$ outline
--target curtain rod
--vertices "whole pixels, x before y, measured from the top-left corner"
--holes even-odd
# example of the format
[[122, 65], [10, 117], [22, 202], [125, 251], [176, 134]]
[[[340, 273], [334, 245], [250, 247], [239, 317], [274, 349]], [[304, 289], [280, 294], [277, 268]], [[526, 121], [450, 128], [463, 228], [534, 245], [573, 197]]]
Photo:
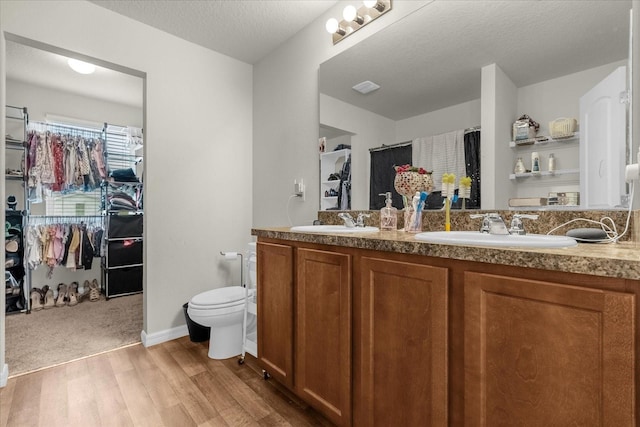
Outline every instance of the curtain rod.
[[379, 147], [371, 148], [368, 150], [371, 152], [384, 150], [412, 144], [412, 141], [404, 141], [406, 142], [401, 142], [387, 145], [383, 144], [383, 145]]
[[475, 131], [479, 131], [481, 130], [481, 126], [475, 126], [473, 127], [472, 127], [464, 129], [464, 133], [467, 133]]

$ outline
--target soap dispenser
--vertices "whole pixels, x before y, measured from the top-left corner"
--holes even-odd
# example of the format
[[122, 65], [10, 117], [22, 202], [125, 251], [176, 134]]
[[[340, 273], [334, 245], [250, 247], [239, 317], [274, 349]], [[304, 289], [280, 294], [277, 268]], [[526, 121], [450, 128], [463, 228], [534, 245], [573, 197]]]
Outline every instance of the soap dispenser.
[[380, 214], [380, 227], [381, 231], [393, 231], [397, 230], [398, 213], [397, 208], [392, 206], [392, 194], [393, 193], [389, 192], [378, 194], [386, 197], [386, 206], [381, 209]]

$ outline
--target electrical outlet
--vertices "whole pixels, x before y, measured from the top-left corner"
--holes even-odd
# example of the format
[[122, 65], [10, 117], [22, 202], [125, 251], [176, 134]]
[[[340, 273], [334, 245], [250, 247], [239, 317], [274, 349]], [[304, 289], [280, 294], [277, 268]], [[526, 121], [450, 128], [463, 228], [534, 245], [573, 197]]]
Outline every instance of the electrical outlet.
[[294, 180], [294, 195], [298, 197], [302, 198], [303, 202], [305, 199], [305, 188], [302, 177], [298, 182], [298, 180]]

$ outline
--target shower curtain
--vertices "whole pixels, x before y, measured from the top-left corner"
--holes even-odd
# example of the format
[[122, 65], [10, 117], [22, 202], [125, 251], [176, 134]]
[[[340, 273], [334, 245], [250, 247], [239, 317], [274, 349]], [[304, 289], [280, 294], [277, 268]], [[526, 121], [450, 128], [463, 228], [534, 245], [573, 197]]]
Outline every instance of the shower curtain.
[[402, 197], [396, 192], [394, 187], [395, 171], [392, 166], [397, 165], [411, 164], [412, 156], [412, 151], [411, 142], [406, 145], [390, 147], [385, 147], [378, 149], [374, 149], [370, 151], [370, 185], [369, 210], [378, 210], [385, 206], [385, 197], [379, 196], [380, 193], [392, 192], [393, 206], [399, 209], [403, 209], [403, 204]]
[[480, 209], [481, 205], [480, 182], [480, 147], [481, 133], [478, 129], [470, 132], [466, 132], [464, 136], [464, 146], [466, 169], [467, 176], [472, 177], [471, 196], [467, 201], [465, 206], [469, 209]]

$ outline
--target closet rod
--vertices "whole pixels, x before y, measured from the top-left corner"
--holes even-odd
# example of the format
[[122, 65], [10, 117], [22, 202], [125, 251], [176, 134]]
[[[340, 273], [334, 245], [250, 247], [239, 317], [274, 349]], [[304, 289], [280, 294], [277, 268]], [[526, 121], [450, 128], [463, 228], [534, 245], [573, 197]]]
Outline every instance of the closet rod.
[[46, 122], [30, 122], [29, 127], [31, 128], [28, 130], [44, 130], [62, 133], [79, 134], [87, 134], [98, 135], [102, 136], [105, 130], [104, 128], [102, 129], [92, 128], [80, 126], [66, 125], [54, 123]]
[[30, 218], [100, 218], [103, 216], [101, 215], [29, 215]]
[[380, 151], [392, 148], [394, 148], [402, 146], [411, 145], [413, 141], [404, 141], [406, 142], [401, 142], [387, 145], [385, 144], [379, 147], [371, 148], [368, 150], [371, 152]]
[[63, 224], [80, 224], [84, 223], [94, 225], [99, 224], [101, 225], [104, 220], [104, 216], [30, 216], [26, 219], [29, 225], [40, 225]]
[[67, 215], [62, 216], [50, 215], [29, 215], [28, 218], [29, 222], [35, 223], [36, 222], [50, 222], [80, 222], [78, 221], [96, 222], [96, 220], [102, 220], [104, 217], [101, 215], [79, 215], [75, 216]]

